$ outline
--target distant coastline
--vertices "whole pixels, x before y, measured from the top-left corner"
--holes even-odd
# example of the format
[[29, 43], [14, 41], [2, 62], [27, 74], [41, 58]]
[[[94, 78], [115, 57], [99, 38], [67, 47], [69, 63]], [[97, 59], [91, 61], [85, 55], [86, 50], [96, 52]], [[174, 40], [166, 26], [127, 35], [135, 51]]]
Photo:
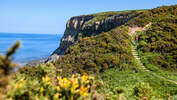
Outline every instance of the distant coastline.
[[0, 32], [0, 34], [41, 34], [48, 35], [46, 34], [51, 35], [61, 35], [63, 34], [53, 33], [29, 33], [17, 32]]
[[4, 55], [5, 53], [12, 44], [18, 40], [21, 40], [22, 44], [21, 48], [20, 48], [14, 56], [13, 59], [14, 57], [13, 61], [21, 65], [24, 65], [31, 62], [40, 60], [46, 58], [59, 46], [60, 40], [62, 36], [62, 34], [44, 34], [26, 33], [8, 33], [0, 32], [0, 54]]

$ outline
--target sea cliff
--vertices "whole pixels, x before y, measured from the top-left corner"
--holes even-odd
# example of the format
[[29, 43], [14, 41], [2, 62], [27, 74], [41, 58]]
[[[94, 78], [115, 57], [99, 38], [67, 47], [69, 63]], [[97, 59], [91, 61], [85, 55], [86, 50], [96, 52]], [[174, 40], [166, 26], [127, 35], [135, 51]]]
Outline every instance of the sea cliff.
[[52, 55], [62, 55], [64, 54], [66, 49], [71, 45], [78, 41], [79, 38], [82, 37], [94, 36], [100, 34], [102, 32], [106, 32], [116, 27], [120, 26], [124, 24], [131, 19], [136, 16], [137, 16], [137, 12], [136, 15], [134, 11], [132, 11], [128, 13], [113, 12], [96, 14], [89, 15], [85, 15], [73, 17], [70, 19], [69, 20], [66, 25], [66, 29], [60, 43], [60, 46], [54, 51]]

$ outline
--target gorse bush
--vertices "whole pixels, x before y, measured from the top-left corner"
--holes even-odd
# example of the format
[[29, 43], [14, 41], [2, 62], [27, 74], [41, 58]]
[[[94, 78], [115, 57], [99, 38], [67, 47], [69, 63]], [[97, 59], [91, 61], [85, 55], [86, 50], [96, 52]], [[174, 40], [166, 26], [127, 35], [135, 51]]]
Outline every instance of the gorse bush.
[[78, 74], [76, 75], [72, 75], [72, 77], [68, 78], [62, 78], [62, 77], [58, 75], [56, 83], [51, 82], [53, 81], [51, 77], [47, 76], [41, 78], [43, 79], [39, 80], [35, 80], [20, 78], [22, 79], [17, 80], [13, 83], [11, 88], [12, 88], [8, 93], [8, 98], [10, 98], [14, 100], [47, 100], [72, 100], [81, 99], [85, 99], [89, 98], [91, 92], [91, 88], [93, 83], [93, 78], [86, 75], [81, 76]]
[[3, 86], [7, 84], [7, 78], [6, 80], [7, 77], [13, 69], [14, 65], [11, 61], [11, 57], [16, 51], [20, 46], [20, 41], [19, 41], [15, 43], [9, 50], [6, 54], [5, 56], [0, 55], [0, 87], [5, 87]]
[[[152, 64], [156, 66], [158, 66], [163, 69], [171, 70], [175, 71], [177, 67], [176, 65], [177, 59], [177, 54], [176, 49], [177, 51], [177, 44], [176, 46], [177, 40], [176, 38], [177, 34], [177, 25], [176, 21], [177, 21], [176, 9], [177, 5], [173, 5], [175, 6], [166, 7], [162, 7], [151, 10], [147, 13], [149, 13], [147, 18], [151, 19], [153, 20], [151, 20], [153, 24], [152, 25], [146, 32], [145, 30], [145, 34], [140, 35], [140, 40], [138, 46], [138, 50], [142, 51], [145, 54], [143, 55], [147, 55], [149, 53], [155, 53], [159, 54], [159, 55], [155, 57], [147, 58], [150, 64]], [[141, 20], [143, 20], [142, 18]]]
[[52, 77], [53, 76], [58, 73], [60, 73], [60, 70], [56, 70], [56, 67], [52, 64], [48, 63], [46, 64], [41, 64], [36, 66], [30, 67], [32, 66], [26, 66], [19, 69], [18, 68], [18, 73], [23, 74], [27, 77], [32, 79], [36, 79], [41, 80], [42, 78], [43, 77], [47, 75]]
[[138, 98], [143, 100], [143, 99], [147, 100], [145, 99], [150, 100], [151, 100], [153, 94], [151, 93], [153, 92], [152, 87], [149, 86], [149, 84], [141, 82], [137, 84], [134, 89], [134, 93], [136, 96]]
[[8, 75], [13, 68], [11, 60], [11, 57], [16, 51], [20, 46], [20, 41], [19, 41], [15, 43], [9, 50], [6, 54], [5, 56], [0, 55], [0, 70], [1, 74]]
[[6, 54], [5, 56], [0, 55], [0, 96], [3, 100], [5, 94], [7, 93], [7, 88], [10, 78], [10, 76], [9, 76], [12, 71], [13, 71], [14, 67], [15, 66], [16, 66], [13, 62], [12, 64], [11, 58], [12, 56], [20, 46], [20, 41], [19, 41], [15, 43], [9, 50]]
[[128, 31], [128, 27], [124, 26], [117, 28], [112, 30], [93, 37], [85, 37], [79, 40], [78, 43], [77, 43], [72, 46], [71, 46], [66, 50], [64, 55], [59, 58], [58, 61], [54, 62], [54, 64], [57, 68], [58, 69], [63, 69], [63, 74], [61, 75], [70, 75], [73, 73], [90, 73], [90, 74], [102, 72], [107, 69], [115, 67], [120, 69], [123, 70], [127, 69], [129, 64], [133, 66], [133, 57], [131, 53], [130, 44], [130, 38], [127, 33]]
[[[153, 8], [155, 9], [148, 10], [141, 12], [142, 13], [138, 16], [134, 18], [127, 23], [129, 26], [139, 26], [141, 27], [146, 25], [150, 22], [154, 22], [159, 21], [159, 20], [164, 18], [167, 17], [172, 18], [176, 17], [177, 12], [176, 7], [177, 9], [177, 5], [173, 5], [171, 6], [164, 6], [157, 8]], [[172, 20], [166, 19], [167, 22], [170, 21]]]

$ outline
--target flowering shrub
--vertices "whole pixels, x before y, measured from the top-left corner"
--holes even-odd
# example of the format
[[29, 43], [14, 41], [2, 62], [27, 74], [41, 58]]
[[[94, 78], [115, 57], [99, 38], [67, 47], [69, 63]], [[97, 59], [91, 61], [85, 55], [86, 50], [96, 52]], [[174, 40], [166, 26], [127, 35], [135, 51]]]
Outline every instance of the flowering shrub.
[[91, 87], [93, 82], [93, 78], [86, 75], [81, 76], [78, 74], [76, 75], [72, 75], [72, 77], [68, 78], [63, 78], [60, 76], [58, 76], [55, 83], [52, 80], [49, 76], [46, 76], [41, 79], [43, 80], [37, 80], [25, 79], [21, 79], [13, 83], [12, 82], [11, 89], [8, 93], [8, 98], [10, 98], [14, 100], [72, 100], [81, 99], [85, 99], [89, 98], [91, 90]]

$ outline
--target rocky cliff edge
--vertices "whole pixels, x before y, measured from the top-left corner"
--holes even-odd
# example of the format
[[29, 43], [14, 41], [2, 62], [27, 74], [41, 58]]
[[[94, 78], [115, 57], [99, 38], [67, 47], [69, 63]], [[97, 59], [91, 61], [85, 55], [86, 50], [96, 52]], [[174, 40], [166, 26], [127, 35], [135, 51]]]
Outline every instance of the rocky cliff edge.
[[59, 48], [58, 48], [54, 51], [52, 55], [63, 55], [65, 51], [69, 46], [75, 44], [73, 43], [77, 42], [79, 37], [84, 37], [97, 35], [101, 33], [101, 32], [105, 32], [110, 30], [116, 27], [120, 26], [124, 24], [132, 18], [137, 16], [137, 13], [134, 11], [130, 11], [128, 12], [122, 12], [124, 13], [118, 12], [112, 12], [102, 13], [90, 15], [86, 15], [73, 17], [68, 21], [66, 25], [66, 29], [64, 33], [64, 35], [61, 40]]

